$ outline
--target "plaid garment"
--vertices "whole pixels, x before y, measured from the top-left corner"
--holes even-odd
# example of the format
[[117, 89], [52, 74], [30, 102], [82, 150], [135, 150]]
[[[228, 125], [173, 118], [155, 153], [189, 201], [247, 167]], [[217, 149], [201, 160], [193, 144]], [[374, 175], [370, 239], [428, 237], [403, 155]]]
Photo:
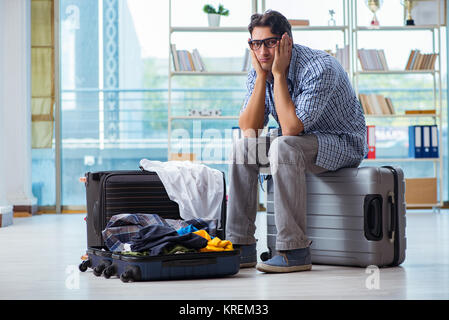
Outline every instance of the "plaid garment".
[[[316, 165], [332, 171], [344, 167], [358, 166], [367, 153], [365, 119], [362, 108], [351, 85], [347, 74], [337, 60], [325, 52], [294, 44], [288, 74], [287, 81], [289, 92], [296, 109], [296, 114], [304, 126], [304, 134], [316, 134], [319, 144]], [[270, 113], [280, 126], [274, 103], [273, 79], [269, 79], [266, 84], [265, 116], [264, 127], [268, 122]], [[240, 113], [245, 109], [254, 89], [256, 77], [256, 70], [252, 69], [248, 74], [247, 85], [247, 92], [243, 106]]]
[[204, 220], [199, 218], [186, 221], [179, 219], [164, 219], [156, 214], [119, 214], [111, 217], [102, 233], [105, 245], [111, 252], [121, 252], [125, 250], [124, 245], [132, 242], [131, 239], [139, 234], [139, 231], [145, 227], [151, 225], [157, 225], [170, 227], [175, 231], [188, 226], [192, 225], [199, 229], [203, 229], [208, 230], [214, 234], [216, 233], [217, 224], [217, 220]]

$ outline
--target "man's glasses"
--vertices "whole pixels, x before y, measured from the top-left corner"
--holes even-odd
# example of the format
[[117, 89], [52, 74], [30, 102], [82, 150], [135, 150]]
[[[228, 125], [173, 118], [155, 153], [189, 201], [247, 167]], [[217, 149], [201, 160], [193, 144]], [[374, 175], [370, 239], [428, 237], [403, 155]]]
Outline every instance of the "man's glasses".
[[268, 38], [260, 40], [252, 40], [248, 41], [248, 43], [250, 47], [253, 51], [256, 50], [257, 50], [264, 44], [266, 48], [271, 48], [275, 47], [278, 41], [282, 39], [279, 37], [271, 37], [269, 38]]

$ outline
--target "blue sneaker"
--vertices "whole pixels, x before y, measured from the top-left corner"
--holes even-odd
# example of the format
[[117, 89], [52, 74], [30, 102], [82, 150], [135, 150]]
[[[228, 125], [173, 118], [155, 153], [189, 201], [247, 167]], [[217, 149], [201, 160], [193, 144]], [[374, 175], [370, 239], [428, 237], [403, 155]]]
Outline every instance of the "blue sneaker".
[[266, 261], [261, 263], [257, 263], [256, 269], [263, 272], [272, 273], [294, 272], [299, 271], [304, 271], [311, 270], [312, 266], [311, 261], [311, 256], [309, 247], [305, 248], [291, 250], [279, 251], [277, 255]]
[[248, 245], [233, 245], [234, 248], [240, 250], [240, 268], [247, 268], [256, 266], [257, 262], [257, 256], [256, 243]]

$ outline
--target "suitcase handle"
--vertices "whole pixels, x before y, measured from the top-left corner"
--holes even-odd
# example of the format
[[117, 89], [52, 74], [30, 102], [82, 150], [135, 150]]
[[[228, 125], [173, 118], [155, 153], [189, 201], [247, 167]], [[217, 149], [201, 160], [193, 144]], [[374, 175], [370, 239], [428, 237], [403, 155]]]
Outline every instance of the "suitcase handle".
[[203, 265], [216, 264], [216, 258], [209, 258], [205, 259], [191, 259], [175, 260], [171, 260], [162, 262], [162, 266], [165, 267], [190, 267], [199, 266]]
[[373, 241], [378, 241], [382, 240], [383, 236], [382, 231], [382, 206], [382, 196], [378, 194], [369, 194], [371, 195], [366, 195], [364, 203], [364, 231], [366, 239]]
[[389, 240], [392, 244], [393, 243], [395, 239], [396, 221], [397, 214], [396, 209], [394, 192], [389, 192], [388, 195], [388, 202], [390, 209], [390, 229], [388, 232]]

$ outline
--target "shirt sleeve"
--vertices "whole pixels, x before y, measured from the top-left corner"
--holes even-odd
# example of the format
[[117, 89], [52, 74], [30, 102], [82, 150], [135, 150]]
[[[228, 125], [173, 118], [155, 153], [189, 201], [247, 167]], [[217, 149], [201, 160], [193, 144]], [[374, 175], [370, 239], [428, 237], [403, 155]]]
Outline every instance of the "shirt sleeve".
[[307, 133], [313, 126], [325, 109], [331, 96], [333, 95], [337, 84], [338, 74], [333, 67], [331, 62], [326, 59], [317, 59], [309, 63], [308, 69], [305, 73], [301, 90], [301, 92], [294, 98], [294, 102], [297, 116], [304, 126], [304, 132]]
[[[250, 98], [254, 90], [255, 83], [257, 75], [255, 69], [250, 69], [252, 70], [248, 73], [247, 84], [246, 82], [247, 90], [246, 95], [244, 101], [244, 102], [241, 108], [240, 113], [241, 114], [246, 108]], [[268, 123], [269, 119], [269, 112], [267, 107], [265, 106], [267, 105], [265, 102], [264, 121], [264, 125], [265, 127]]]

